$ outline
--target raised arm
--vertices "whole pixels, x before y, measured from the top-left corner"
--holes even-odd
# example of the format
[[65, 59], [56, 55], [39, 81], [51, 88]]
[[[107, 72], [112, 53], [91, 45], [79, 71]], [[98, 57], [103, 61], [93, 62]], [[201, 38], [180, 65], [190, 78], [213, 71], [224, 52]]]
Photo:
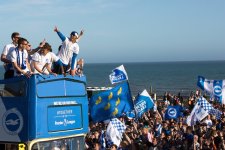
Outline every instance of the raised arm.
[[78, 37], [77, 41], [79, 41], [82, 36], [83, 36], [84, 32], [83, 28], [80, 32], [79, 36]]
[[57, 27], [55, 27], [54, 30], [58, 35], [62, 41], [63, 43], [66, 39], [66, 37], [59, 31]]
[[45, 45], [46, 41], [45, 38], [37, 48], [33, 49], [29, 52], [27, 53], [30, 55], [32, 55], [38, 51]]

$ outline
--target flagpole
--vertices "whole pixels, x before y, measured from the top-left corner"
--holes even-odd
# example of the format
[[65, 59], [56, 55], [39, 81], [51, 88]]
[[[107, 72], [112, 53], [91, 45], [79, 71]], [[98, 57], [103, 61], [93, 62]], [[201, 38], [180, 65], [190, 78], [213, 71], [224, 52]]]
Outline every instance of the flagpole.
[[132, 106], [133, 104], [133, 108], [135, 115], [135, 119], [137, 117], [137, 113], [134, 106], [134, 100], [136, 99], [133, 99], [132, 93], [131, 93], [129, 81], [127, 79], [128, 88], [131, 96]]

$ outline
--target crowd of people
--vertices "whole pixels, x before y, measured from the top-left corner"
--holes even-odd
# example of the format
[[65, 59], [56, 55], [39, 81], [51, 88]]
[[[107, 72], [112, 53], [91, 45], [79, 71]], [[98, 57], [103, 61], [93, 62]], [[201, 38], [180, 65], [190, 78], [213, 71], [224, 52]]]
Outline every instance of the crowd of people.
[[[204, 119], [200, 121], [196, 122], [196, 124], [192, 126], [188, 126], [186, 120], [188, 116], [191, 112], [198, 99], [201, 95], [200, 89], [195, 91], [197, 92], [192, 92], [187, 99], [183, 98], [180, 94], [176, 95], [173, 95], [169, 93], [166, 93], [162, 101], [156, 100], [155, 103], [157, 108], [148, 111], [143, 114], [141, 118], [130, 118], [126, 116], [121, 117], [118, 119], [126, 125], [126, 129], [124, 133], [123, 132], [123, 137], [119, 146], [116, 145], [111, 142], [107, 143], [107, 139], [105, 135], [107, 127], [107, 123], [102, 122], [94, 123], [90, 120], [90, 131], [85, 138], [86, 144], [86, 149], [96, 149], [94, 150], [106, 149], [117, 150], [115, 149], [128, 150], [192, 150], [221, 150], [225, 149], [225, 143], [224, 139], [225, 135], [225, 106], [219, 103], [214, 101], [210, 101], [208, 96], [207, 98], [214, 107], [218, 109], [222, 112], [221, 119], [216, 119], [215, 115], [209, 115]], [[165, 112], [168, 105], [179, 105], [183, 107], [183, 115], [176, 119], [165, 119]], [[102, 137], [106, 138], [106, 144], [103, 142]]]
[[25, 76], [29, 78], [32, 74], [41, 74], [46, 75], [51, 74], [56, 76], [58, 74], [63, 74], [65, 77], [68, 72], [73, 76], [76, 75], [82, 75], [83, 66], [84, 62], [83, 59], [78, 59], [77, 56], [79, 52], [79, 47], [78, 42], [83, 34], [83, 30], [82, 29], [79, 35], [76, 31], [72, 31], [69, 38], [64, 36], [56, 26], [54, 30], [58, 35], [62, 41], [62, 43], [59, 47], [58, 54], [53, 53], [51, 45], [44, 39], [37, 48], [33, 49], [32, 50], [31, 45], [27, 39], [23, 37], [20, 37], [20, 33], [14, 31], [11, 36], [12, 43], [5, 45], [2, 52], [1, 56], [1, 60], [4, 64], [5, 72], [4, 77], [5, 79], [10, 78], [17, 76]]

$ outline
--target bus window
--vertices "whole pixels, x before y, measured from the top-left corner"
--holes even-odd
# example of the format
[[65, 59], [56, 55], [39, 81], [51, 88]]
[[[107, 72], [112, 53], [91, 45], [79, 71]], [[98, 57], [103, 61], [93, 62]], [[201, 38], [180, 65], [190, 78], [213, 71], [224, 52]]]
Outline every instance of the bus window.
[[[45, 82], [41, 82], [37, 84], [37, 93], [38, 97], [49, 97], [66, 96], [77, 96], [75, 97], [81, 96], [85, 96], [86, 94], [86, 90], [85, 83], [81, 82], [76, 82], [68, 80], [57, 80], [59, 81], [54, 80], [53, 81]], [[47, 89], [47, 93], [46, 91]]]
[[26, 86], [25, 81], [15, 81], [17, 82], [2, 84], [0, 84], [0, 96], [3, 97], [11, 97], [26, 96]]
[[84, 143], [84, 138], [83, 136], [79, 136], [77, 137], [68, 138], [64, 139], [61, 139], [49, 141], [39, 142], [35, 144], [32, 146], [32, 150], [77, 150], [84, 149], [85, 141]]

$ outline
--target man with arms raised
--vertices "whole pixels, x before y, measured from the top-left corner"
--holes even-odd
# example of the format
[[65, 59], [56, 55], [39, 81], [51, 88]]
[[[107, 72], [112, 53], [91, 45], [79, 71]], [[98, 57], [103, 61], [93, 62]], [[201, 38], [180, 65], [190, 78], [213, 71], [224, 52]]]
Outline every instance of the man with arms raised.
[[[58, 29], [56, 26], [54, 30], [58, 35], [62, 41], [63, 42], [61, 48], [58, 53], [58, 57], [59, 57], [62, 63], [64, 68], [64, 72], [60, 72], [63, 74], [65, 73], [68, 66], [71, 65], [71, 68], [70, 74], [73, 76], [75, 75], [76, 69], [76, 63], [77, 63], [76, 59], [79, 52], [79, 47], [78, 43], [77, 43], [79, 39], [83, 34], [83, 29], [80, 33], [80, 36], [76, 31], [72, 31], [69, 38], [65, 37]], [[71, 64], [70, 63], [71, 61]]]

